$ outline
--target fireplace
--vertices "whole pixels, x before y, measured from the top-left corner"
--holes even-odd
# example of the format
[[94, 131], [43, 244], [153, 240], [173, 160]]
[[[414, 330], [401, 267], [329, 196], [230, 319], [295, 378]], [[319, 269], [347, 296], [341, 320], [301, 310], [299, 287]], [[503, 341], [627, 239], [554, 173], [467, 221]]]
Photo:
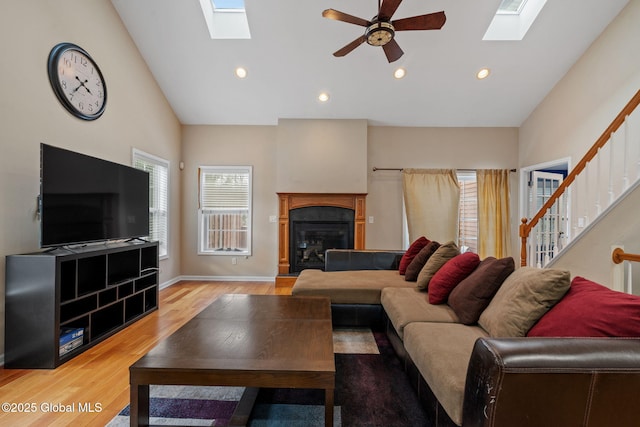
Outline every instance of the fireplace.
[[[344, 248], [365, 249], [365, 194], [323, 193], [278, 193], [279, 205], [278, 256], [279, 257], [277, 285], [290, 286], [295, 280], [296, 275], [305, 268], [322, 268], [324, 264], [324, 250], [331, 248]], [[284, 280], [284, 276], [293, 276], [292, 281]]]
[[345, 208], [329, 206], [313, 206], [293, 209], [289, 213], [289, 223], [290, 273], [297, 273], [307, 268], [324, 269], [324, 254], [327, 249], [354, 249], [354, 210]]

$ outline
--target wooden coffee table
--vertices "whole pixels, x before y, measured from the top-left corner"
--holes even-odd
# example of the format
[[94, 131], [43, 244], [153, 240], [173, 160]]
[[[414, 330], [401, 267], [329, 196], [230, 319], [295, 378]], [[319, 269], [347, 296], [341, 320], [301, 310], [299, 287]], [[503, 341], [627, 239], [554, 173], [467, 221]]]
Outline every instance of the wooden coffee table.
[[306, 297], [234, 294], [223, 295], [174, 333], [160, 343], [130, 367], [130, 426], [149, 426], [149, 385], [190, 385], [247, 386], [231, 424], [246, 424], [259, 387], [274, 388], [316, 388], [325, 390], [325, 426], [333, 426], [335, 375], [330, 300], [323, 297]]

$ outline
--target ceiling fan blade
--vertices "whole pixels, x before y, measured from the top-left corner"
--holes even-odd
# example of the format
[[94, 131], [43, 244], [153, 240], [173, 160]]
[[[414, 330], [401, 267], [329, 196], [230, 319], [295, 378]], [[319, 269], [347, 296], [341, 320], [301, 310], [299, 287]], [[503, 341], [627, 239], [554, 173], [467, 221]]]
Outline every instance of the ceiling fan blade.
[[326, 18], [340, 21], [353, 24], [362, 26], [367, 27], [372, 23], [364, 19], [347, 14], [333, 9], [328, 9], [323, 11], [322, 16]]
[[337, 57], [341, 57], [346, 55], [352, 51], [357, 47], [366, 41], [366, 37], [363, 35], [345, 46], [332, 54]]
[[383, 0], [383, 1], [378, 14], [378, 19], [381, 21], [389, 21], [399, 6], [402, 0]]
[[394, 38], [390, 42], [382, 46], [389, 63], [393, 62], [399, 59], [404, 53]]
[[446, 17], [444, 11], [412, 17], [391, 21], [395, 31], [420, 30], [429, 30], [440, 29], [446, 21]]

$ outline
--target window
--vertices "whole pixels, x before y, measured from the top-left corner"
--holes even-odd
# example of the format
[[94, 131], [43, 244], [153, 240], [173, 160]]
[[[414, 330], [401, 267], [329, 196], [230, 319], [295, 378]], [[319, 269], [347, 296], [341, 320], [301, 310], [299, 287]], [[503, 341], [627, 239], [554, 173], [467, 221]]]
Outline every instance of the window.
[[169, 225], [168, 221], [169, 181], [169, 163], [168, 161], [141, 151], [134, 149], [133, 154], [133, 167], [149, 172], [149, 197], [150, 205], [149, 209], [150, 221], [150, 226], [149, 235], [150, 239], [159, 242], [159, 257], [162, 259], [168, 257], [169, 238], [168, 233]]
[[498, 9], [497, 14], [520, 14], [527, 0], [502, 0], [502, 1]]
[[460, 188], [459, 221], [459, 246], [462, 252], [467, 251], [478, 253], [478, 220], [477, 197], [477, 183], [475, 171], [465, 172], [458, 171], [457, 174], [458, 181]]
[[211, 39], [251, 39], [251, 35], [244, 2], [243, 0], [200, 0], [200, 4]]
[[199, 254], [222, 255], [251, 255], [251, 235], [252, 213], [251, 205], [252, 195], [252, 166], [218, 166], [216, 167], [201, 167], [199, 171]]

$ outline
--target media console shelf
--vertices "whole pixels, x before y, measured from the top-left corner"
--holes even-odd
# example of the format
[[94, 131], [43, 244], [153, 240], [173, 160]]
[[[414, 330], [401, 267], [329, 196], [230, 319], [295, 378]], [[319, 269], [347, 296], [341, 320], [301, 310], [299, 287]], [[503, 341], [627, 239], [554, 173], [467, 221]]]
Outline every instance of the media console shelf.
[[[141, 243], [131, 242], [120, 242], [69, 249], [60, 248], [47, 252], [6, 256], [5, 322], [5, 368], [33, 369], [38, 368], [55, 368], [158, 308], [158, 242]], [[75, 331], [74, 335], [63, 336], [68, 330]]]

